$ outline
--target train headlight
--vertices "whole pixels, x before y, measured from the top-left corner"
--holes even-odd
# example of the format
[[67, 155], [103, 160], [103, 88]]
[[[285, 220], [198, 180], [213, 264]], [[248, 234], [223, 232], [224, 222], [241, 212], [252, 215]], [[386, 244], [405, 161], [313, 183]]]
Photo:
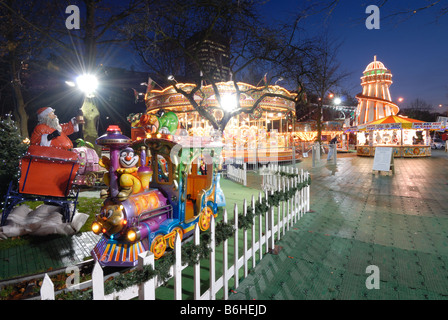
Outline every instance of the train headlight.
[[92, 231], [96, 234], [100, 234], [102, 226], [98, 223], [97, 222], [93, 222], [92, 227], [91, 226]]
[[138, 229], [132, 228], [127, 233], [127, 238], [130, 242], [134, 242], [140, 239], [140, 233]]

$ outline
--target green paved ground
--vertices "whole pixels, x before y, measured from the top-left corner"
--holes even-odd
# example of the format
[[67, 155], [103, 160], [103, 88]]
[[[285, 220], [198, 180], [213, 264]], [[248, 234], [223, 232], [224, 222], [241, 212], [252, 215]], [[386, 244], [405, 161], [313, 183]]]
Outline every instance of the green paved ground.
[[[241, 284], [229, 298], [234, 300], [243, 299], [271, 300], [304, 299], [448, 299], [448, 179], [448, 160], [442, 151], [435, 151], [432, 158], [418, 159], [395, 159], [395, 175], [372, 174], [373, 159], [353, 156], [339, 157], [337, 166], [325, 165], [324, 159], [322, 167], [312, 168], [309, 159], [296, 166], [309, 170], [312, 174], [311, 197], [311, 208], [314, 212], [307, 213], [277, 245], [284, 247], [278, 255], [267, 255]], [[379, 289], [367, 289], [366, 281], [371, 273], [366, 273], [366, 268], [371, 265], [377, 266], [379, 271]]]

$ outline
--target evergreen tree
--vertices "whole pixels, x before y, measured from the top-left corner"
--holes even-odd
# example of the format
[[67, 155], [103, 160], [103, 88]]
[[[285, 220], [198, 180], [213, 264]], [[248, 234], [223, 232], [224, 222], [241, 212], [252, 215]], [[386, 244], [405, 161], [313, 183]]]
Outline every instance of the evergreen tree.
[[11, 115], [7, 114], [6, 116], [0, 118], [0, 198], [2, 203], [6, 194], [10, 181], [14, 180], [15, 182], [19, 177], [19, 165], [21, 157], [24, 155], [28, 147], [20, 133], [19, 129], [15, 122], [11, 119]]

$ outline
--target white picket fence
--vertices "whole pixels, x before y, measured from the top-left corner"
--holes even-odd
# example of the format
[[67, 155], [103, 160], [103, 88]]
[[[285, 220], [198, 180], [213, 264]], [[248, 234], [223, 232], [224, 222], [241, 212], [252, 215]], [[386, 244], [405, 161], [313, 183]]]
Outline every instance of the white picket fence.
[[[229, 239], [223, 241], [223, 248], [222, 275], [216, 280], [216, 264], [215, 219], [212, 215], [210, 230], [210, 248], [209, 288], [201, 294], [200, 262], [194, 265], [194, 300], [215, 300], [218, 292], [223, 289], [223, 299], [227, 300], [231, 281], [235, 290], [239, 287], [239, 272], [243, 267], [245, 279], [250, 268], [255, 268], [256, 264], [268, 253], [273, 249], [275, 240], [280, 240], [290, 228], [294, 224], [309, 210], [310, 200], [310, 187], [309, 185], [296, 192], [294, 196], [286, 201], [280, 202], [278, 207], [269, 207], [266, 213], [259, 215], [254, 215], [252, 227], [247, 230], [239, 230], [238, 225], [238, 205], [234, 206], [234, 239], [233, 254], [234, 258], [231, 266], [228, 257], [229, 249]], [[155, 277], [150, 280], [140, 284], [131, 286], [121, 291], [108, 294], [104, 294], [104, 278], [103, 271], [100, 265], [96, 263], [92, 275], [91, 283], [94, 300], [129, 300], [137, 297], [141, 300], [155, 300], [155, 290], [163, 284]], [[266, 200], [276, 190], [284, 192], [294, 187], [299, 183], [308, 179], [310, 173], [301, 171], [286, 169], [279, 167], [270, 167], [270, 173], [265, 176], [270, 191], [266, 190], [263, 192]], [[181, 262], [181, 242], [178, 234], [174, 247], [175, 262], [170, 271], [171, 277], [174, 277], [174, 300], [182, 300], [182, 270], [188, 266]], [[55, 300], [54, 285], [46, 274], [41, 289], [41, 300]], [[154, 254], [148, 251], [139, 255], [138, 268], [150, 264], [154, 269]], [[274, 173], [277, 169], [291, 171], [295, 176], [284, 177]], [[200, 244], [200, 232], [198, 226], [196, 226], [193, 239], [195, 246]], [[243, 200], [243, 215], [246, 216], [248, 208], [246, 199]], [[252, 196], [250, 208], [255, 211], [255, 197]], [[227, 223], [227, 210], [223, 211], [223, 221]], [[238, 247], [240, 235], [243, 239], [243, 248]], [[262, 200], [263, 195], [260, 191], [258, 201]], [[84, 287], [87, 285], [82, 283], [76, 287]], [[249, 243], [249, 233], [252, 237]]]
[[247, 185], [247, 167], [246, 163], [242, 163], [242, 168], [238, 168], [230, 164], [227, 165], [227, 169], [226, 172], [227, 178], [228, 178], [245, 186]]

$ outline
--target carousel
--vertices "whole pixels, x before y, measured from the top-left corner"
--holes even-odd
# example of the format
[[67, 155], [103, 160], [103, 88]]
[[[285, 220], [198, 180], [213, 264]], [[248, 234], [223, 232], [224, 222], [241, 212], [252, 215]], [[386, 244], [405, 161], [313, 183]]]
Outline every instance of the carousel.
[[[144, 126], [140, 120], [143, 115], [149, 117], [159, 113], [175, 113], [179, 121], [179, 129], [185, 134], [198, 137], [222, 137], [224, 146], [223, 155], [224, 159], [235, 159], [239, 162], [251, 163], [275, 160], [282, 161], [291, 161], [293, 157], [297, 157], [294, 151], [292, 135], [295, 115], [295, 103], [282, 97], [294, 98], [295, 94], [277, 85], [257, 87], [245, 83], [237, 82], [240, 94], [240, 106], [243, 110], [229, 121], [222, 134], [216, 131], [206, 118], [202, 117], [183, 94], [177, 92], [173, 86], [158, 90], [151, 89], [145, 96], [146, 110], [145, 114], [132, 115], [130, 121], [135, 135], [145, 135]], [[224, 116], [223, 110], [232, 111], [237, 107], [235, 86], [233, 81], [216, 83], [216, 85], [221, 97], [221, 104], [219, 103], [212, 85], [206, 85], [196, 92], [194, 96], [195, 101], [218, 121]], [[177, 83], [176, 86], [186, 92], [190, 92], [196, 85], [185, 83]], [[279, 96], [265, 96], [259, 105], [251, 112], [255, 102], [265, 93], [274, 94]]]

